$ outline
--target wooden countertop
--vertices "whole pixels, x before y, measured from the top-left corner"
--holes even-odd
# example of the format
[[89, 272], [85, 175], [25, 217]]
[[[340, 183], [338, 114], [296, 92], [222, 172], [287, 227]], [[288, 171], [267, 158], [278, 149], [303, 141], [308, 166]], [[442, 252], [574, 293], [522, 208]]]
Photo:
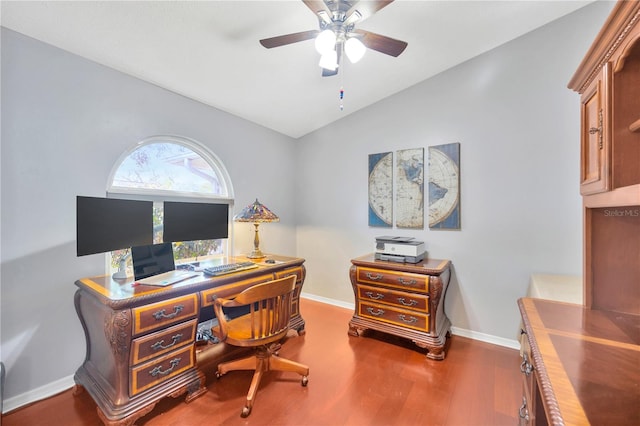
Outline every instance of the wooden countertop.
[[518, 302], [530, 344], [544, 406], [552, 424], [640, 424], [640, 316], [607, 311], [587, 309], [581, 305], [530, 298], [522, 298]]

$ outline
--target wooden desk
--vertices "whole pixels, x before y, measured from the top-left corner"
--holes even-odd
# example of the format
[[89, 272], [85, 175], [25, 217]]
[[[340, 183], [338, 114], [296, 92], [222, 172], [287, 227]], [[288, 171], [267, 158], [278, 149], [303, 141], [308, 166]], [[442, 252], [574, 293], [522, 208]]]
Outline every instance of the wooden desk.
[[[298, 277], [293, 302], [293, 313], [290, 324], [292, 328], [303, 334], [305, 323], [299, 311], [299, 297], [305, 276], [304, 259], [279, 256], [269, 256], [279, 262], [275, 264], [261, 264], [258, 268], [211, 278], [201, 275], [166, 287], [134, 286], [132, 281], [120, 282], [105, 276], [80, 279], [76, 282], [75, 307], [85, 332], [86, 342], [86, 359], [75, 375], [76, 392], [87, 390], [96, 402], [98, 414], [106, 425], [133, 425], [136, 420], [151, 411], [159, 400], [167, 396], [177, 397], [185, 393], [187, 403], [206, 392], [204, 373], [197, 367], [195, 337], [199, 318], [213, 316], [213, 300], [218, 297], [230, 297], [253, 285], [294, 274]], [[230, 262], [243, 262], [247, 258], [232, 258]]]
[[444, 300], [450, 277], [450, 260], [427, 259], [415, 264], [375, 260], [375, 255], [371, 254], [351, 260], [350, 277], [355, 297], [355, 312], [349, 324], [349, 335], [360, 336], [365, 329], [372, 329], [410, 339], [419, 347], [428, 349], [427, 358], [441, 360], [445, 358], [444, 347], [451, 323], [444, 311]]
[[521, 424], [545, 425], [626, 424], [640, 424], [640, 316], [585, 308], [581, 305], [530, 298], [522, 298], [518, 302], [526, 335], [522, 367], [524, 386], [523, 405], [520, 410]]

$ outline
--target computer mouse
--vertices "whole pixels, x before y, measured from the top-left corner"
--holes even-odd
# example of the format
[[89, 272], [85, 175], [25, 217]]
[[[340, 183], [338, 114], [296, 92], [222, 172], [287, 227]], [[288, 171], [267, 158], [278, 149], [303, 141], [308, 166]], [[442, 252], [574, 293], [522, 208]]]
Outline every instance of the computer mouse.
[[271, 264], [275, 264], [276, 262], [276, 261], [272, 259], [269, 259], [265, 260], [265, 263]]

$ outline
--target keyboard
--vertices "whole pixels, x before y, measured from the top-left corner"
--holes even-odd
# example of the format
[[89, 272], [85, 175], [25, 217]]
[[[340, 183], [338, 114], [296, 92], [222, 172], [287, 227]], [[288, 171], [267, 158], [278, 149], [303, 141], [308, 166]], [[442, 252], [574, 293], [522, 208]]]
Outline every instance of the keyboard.
[[203, 269], [204, 274], [208, 276], [216, 276], [252, 269], [259, 267], [257, 264], [253, 262], [248, 261], [246, 262], [234, 263], [207, 267]]

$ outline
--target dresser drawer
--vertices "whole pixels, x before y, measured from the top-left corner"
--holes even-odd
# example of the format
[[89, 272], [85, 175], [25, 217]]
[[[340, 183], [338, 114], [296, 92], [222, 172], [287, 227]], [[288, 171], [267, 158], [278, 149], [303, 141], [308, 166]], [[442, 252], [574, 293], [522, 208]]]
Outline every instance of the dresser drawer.
[[226, 298], [227, 297], [234, 297], [245, 289], [255, 285], [273, 280], [273, 274], [267, 274], [235, 282], [230, 285], [224, 285], [208, 289], [201, 292], [201, 301], [202, 307], [214, 305], [214, 300], [220, 297]]
[[138, 366], [131, 369], [130, 391], [130, 395], [133, 396], [179, 374], [195, 365], [194, 358], [195, 360], [194, 345], [189, 345], [181, 349], [176, 350], [150, 362]]
[[372, 319], [377, 321], [417, 330], [424, 332], [429, 332], [429, 325], [430, 317], [428, 313], [423, 313], [382, 305], [359, 301], [357, 307], [359, 316]]
[[429, 312], [429, 296], [396, 291], [380, 287], [372, 287], [358, 284], [357, 288], [359, 299], [362, 301], [371, 301], [377, 303], [386, 304], [427, 313]]
[[197, 316], [197, 294], [192, 294], [186, 296], [175, 298], [133, 309], [134, 317], [134, 335], [138, 335], [189, 319]]
[[429, 275], [414, 274], [403, 272], [397, 272], [379, 269], [363, 267], [357, 267], [356, 274], [357, 282], [367, 284], [382, 285], [399, 289], [419, 291], [425, 293], [429, 291]]
[[187, 344], [194, 342], [197, 325], [197, 320], [194, 319], [185, 323], [177, 325], [167, 329], [133, 340], [132, 344], [131, 361], [131, 366], [163, 354]]

